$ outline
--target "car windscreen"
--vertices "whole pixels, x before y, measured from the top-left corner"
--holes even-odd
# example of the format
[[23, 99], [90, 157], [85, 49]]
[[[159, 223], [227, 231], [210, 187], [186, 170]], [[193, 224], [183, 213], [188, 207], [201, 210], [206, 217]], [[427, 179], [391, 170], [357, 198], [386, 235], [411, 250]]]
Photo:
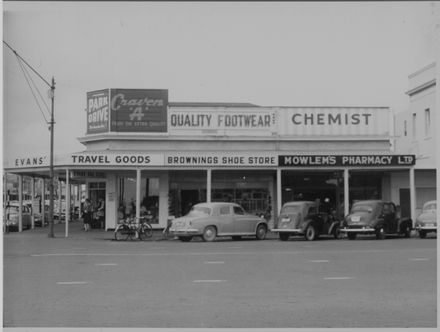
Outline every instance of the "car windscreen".
[[436, 211], [436, 202], [432, 202], [434, 203], [426, 204], [423, 208], [423, 212], [432, 212]]
[[188, 216], [202, 216], [211, 215], [211, 213], [212, 209], [208, 207], [197, 206], [193, 206], [188, 214]]
[[302, 208], [298, 205], [294, 206], [296, 205], [292, 206], [284, 206], [281, 211], [282, 214], [289, 214], [296, 213], [300, 213]]
[[373, 211], [373, 207], [372, 205], [360, 204], [354, 204], [351, 210], [352, 214], [354, 212], [371, 212]]

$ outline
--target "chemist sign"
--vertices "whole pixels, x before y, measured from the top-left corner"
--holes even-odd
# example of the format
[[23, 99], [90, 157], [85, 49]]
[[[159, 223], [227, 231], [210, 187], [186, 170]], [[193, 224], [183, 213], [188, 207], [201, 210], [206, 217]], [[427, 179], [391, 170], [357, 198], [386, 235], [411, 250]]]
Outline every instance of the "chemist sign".
[[90, 92], [87, 93], [87, 134], [92, 134], [105, 132], [109, 132], [109, 91], [107, 88], [106, 90], [102, 90]]
[[325, 166], [354, 167], [360, 166], [365, 167], [399, 166], [411, 166], [415, 165], [415, 155], [279, 155], [279, 166], [300, 167], [320, 167]]

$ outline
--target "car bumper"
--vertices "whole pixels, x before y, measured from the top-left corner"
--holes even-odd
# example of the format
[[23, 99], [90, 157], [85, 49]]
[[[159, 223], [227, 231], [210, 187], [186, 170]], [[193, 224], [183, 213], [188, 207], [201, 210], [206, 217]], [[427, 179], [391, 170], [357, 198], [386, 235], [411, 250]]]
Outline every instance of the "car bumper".
[[197, 229], [191, 229], [193, 228], [185, 229], [176, 229], [170, 228], [169, 233], [176, 236], [189, 235], [200, 235], [203, 233]]
[[271, 229], [271, 232], [285, 233], [294, 234], [301, 234], [303, 233], [302, 229], [283, 228], [274, 228], [276, 229]]
[[376, 230], [373, 228], [368, 227], [356, 228], [349, 228], [345, 227], [340, 229], [340, 232], [349, 233], [374, 233]]
[[422, 230], [423, 231], [431, 232], [435, 232], [437, 231], [437, 227], [435, 226], [421, 226], [419, 225], [414, 228], [418, 231]]

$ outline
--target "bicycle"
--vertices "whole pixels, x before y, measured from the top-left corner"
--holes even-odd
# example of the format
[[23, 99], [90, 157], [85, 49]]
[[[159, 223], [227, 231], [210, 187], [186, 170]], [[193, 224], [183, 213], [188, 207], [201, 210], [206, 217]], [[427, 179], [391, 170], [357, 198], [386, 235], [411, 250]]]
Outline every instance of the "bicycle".
[[129, 240], [138, 239], [144, 241], [152, 237], [153, 233], [152, 226], [148, 222], [145, 217], [141, 217], [137, 219], [144, 220], [136, 224], [136, 217], [128, 217], [120, 224], [116, 228], [114, 232], [114, 236], [116, 241], [131, 239]]

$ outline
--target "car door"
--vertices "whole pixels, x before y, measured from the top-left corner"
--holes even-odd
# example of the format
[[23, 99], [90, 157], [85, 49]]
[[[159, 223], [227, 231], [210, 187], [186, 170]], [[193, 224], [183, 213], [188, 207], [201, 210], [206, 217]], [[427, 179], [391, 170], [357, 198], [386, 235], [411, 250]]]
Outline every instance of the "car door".
[[396, 212], [393, 204], [389, 203], [384, 203], [382, 213], [384, 221], [384, 229], [386, 233], [397, 233], [397, 224], [395, 216], [395, 212]]
[[242, 207], [238, 206], [233, 206], [234, 224], [234, 233], [237, 234], [250, 234], [254, 233], [255, 229], [255, 217], [251, 215], [245, 213], [244, 209]]
[[219, 235], [224, 234], [232, 234], [234, 231], [234, 219], [232, 210], [232, 206], [228, 205], [223, 205], [218, 208], [218, 213], [217, 220], [216, 224], [218, 232]]

